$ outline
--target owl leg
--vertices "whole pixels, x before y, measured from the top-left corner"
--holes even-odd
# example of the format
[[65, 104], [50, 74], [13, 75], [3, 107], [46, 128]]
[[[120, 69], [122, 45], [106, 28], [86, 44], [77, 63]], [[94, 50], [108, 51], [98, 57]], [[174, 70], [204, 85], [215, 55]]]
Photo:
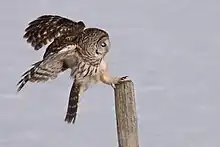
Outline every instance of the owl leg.
[[68, 123], [72, 123], [74, 124], [76, 119], [78, 106], [79, 102], [80, 95], [81, 97], [83, 93], [88, 87], [88, 86], [82, 83], [77, 83], [75, 80], [74, 82], [71, 89], [70, 93], [69, 98], [68, 106], [66, 115], [65, 120]]
[[100, 78], [102, 82], [108, 85], [110, 85], [114, 88], [115, 88], [115, 84], [116, 84], [127, 79], [128, 76], [124, 76], [120, 77], [116, 76], [110, 76], [107, 71], [101, 71], [101, 73]]

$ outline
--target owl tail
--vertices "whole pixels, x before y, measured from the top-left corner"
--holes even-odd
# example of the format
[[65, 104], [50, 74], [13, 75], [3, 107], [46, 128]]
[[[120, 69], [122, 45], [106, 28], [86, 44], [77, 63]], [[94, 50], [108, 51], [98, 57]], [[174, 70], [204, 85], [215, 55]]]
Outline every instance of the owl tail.
[[74, 82], [71, 89], [69, 99], [67, 111], [66, 115], [65, 120], [67, 123], [71, 123], [71, 121], [74, 125], [75, 122], [77, 113], [78, 105], [79, 98], [80, 88], [81, 85], [76, 83], [77, 82]]

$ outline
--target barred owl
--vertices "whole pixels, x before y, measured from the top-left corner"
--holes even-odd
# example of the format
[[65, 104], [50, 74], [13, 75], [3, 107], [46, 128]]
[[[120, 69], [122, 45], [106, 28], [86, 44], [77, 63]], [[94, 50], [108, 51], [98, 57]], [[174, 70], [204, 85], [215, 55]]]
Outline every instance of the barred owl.
[[23, 74], [21, 80], [17, 83], [18, 88], [17, 91], [19, 92], [27, 82], [31, 82], [35, 83], [44, 82], [54, 79], [58, 76], [58, 74], [67, 70], [70, 69], [70, 76], [72, 77], [73, 81], [72, 87], [70, 91], [68, 105], [65, 120], [68, 123], [75, 123], [76, 117], [77, 115], [78, 103], [80, 95], [86, 91], [91, 84], [95, 84], [99, 82], [109, 85], [113, 87], [117, 83], [126, 79], [128, 77], [126, 76], [119, 77], [115, 76], [110, 76], [108, 72], [107, 64], [104, 58], [109, 51], [110, 47], [110, 41], [109, 36], [107, 32], [101, 29], [97, 28], [85, 28], [85, 24], [81, 21], [75, 22], [67, 18], [55, 15], [44, 15], [39, 17], [33, 21], [29, 23], [28, 27], [25, 29], [25, 33], [24, 37], [28, 43], [29, 43], [33, 46], [36, 51], [47, 45], [46, 50], [41, 60], [31, 65], [33, 66]]

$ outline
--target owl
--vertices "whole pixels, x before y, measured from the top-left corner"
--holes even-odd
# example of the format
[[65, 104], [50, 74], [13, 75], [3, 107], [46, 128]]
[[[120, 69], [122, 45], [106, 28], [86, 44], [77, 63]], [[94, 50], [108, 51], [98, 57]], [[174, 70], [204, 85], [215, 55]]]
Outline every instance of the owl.
[[30, 22], [25, 30], [24, 38], [26, 39], [27, 43], [30, 43], [34, 50], [38, 50], [44, 47], [46, 48], [45, 52], [42, 58], [37, 62], [33, 64], [31, 68], [24, 73], [21, 77], [21, 80], [17, 84], [18, 87], [17, 92], [21, 90], [27, 82], [37, 83], [44, 82], [57, 78], [59, 74], [69, 69], [70, 69], [70, 76], [73, 82], [72, 87], [69, 94], [69, 98], [67, 110], [66, 115], [64, 120], [68, 123], [75, 123], [76, 118], [77, 114], [78, 106], [80, 96], [88, 89], [91, 84], [102, 83], [109, 85], [115, 88], [115, 84], [127, 79], [127, 76], [111, 76], [108, 71], [107, 61], [105, 61], [105, 57], [108, 53], [110, 49], [110, 44], [109, 34], [105, 31], [101, 29], [97, 28], [86, 28], [84, 22], [80, 21], [76, 22], [64, 17], [56, 15], [43, 15], [34, 20]]

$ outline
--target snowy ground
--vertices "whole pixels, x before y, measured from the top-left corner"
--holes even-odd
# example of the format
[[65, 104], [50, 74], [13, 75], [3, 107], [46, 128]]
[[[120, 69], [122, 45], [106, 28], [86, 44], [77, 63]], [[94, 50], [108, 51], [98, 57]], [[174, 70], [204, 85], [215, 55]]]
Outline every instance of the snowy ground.
[[16, 84], [23, 72], [34, 62], [40, 59], [44, 50], [36, 52], [22, 38], [26, 26], [28, 22], [43, 14], [57, 14], [68, 17], [74, 20], [82, 20], [90, 27], [98, 27], [106, 29], [111, 37], [112, 47], [108, 57], [112, 74], [119, 75], [128, 75], [135, 83], [138, 115], [140, 147], [220, 147], [220, 120], [219, 116], [220, 110], [220, 29], [220, 2], [212, 0], [208, 1], [202, 0], [164, 0], [110, 1], [75, 1], [43, 0], [36, 1], [26, 0], [14, 1], [10, 0], [0, 1], [0, 30], [1, 46], [0, 63], [1, 67], [0, 102], [0, 147], [78, 147], [117, 147], [113, 92], [110, 87], [99, 85], [92, 87], [82, 98], [80, 104], [80, 111], [75, 125], [65, 124], [64, 119], [71, 82], [68, 71], [55, 80], [44, 84], [28, 84], [20, 93], [16, 95]]

